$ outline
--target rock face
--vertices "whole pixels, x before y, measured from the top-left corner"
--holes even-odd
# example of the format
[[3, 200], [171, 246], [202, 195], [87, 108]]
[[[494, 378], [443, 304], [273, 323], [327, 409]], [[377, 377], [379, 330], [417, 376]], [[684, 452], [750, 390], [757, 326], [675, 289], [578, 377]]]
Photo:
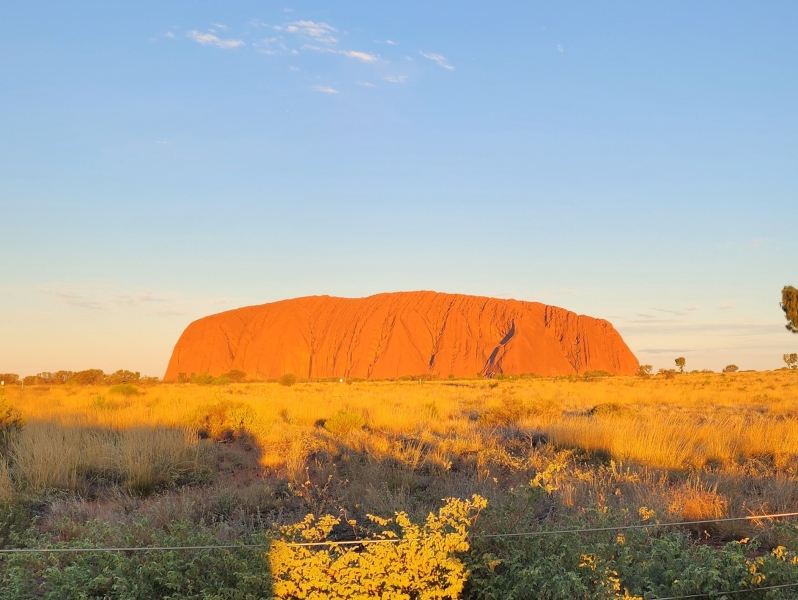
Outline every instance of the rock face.
[[320, 296], [306, 297], [241, 308], [198, 319], [186, 328], [175, 347], [163, 380], [175, 380], [179, 374], [207, 372], [216, 377], [234, 368], [245, 372], [248, 378], [276, 378], [289, 371], [301, 378], [353, 377], [375, 379], [427, 374], [439, 377], [534, 373], [543, 376], [572, 374], [601, 369], [614, 374], [634, 374], [639, 363], [611, 323], [539, 303], [423, 291], [390, 293], [355, 299]]

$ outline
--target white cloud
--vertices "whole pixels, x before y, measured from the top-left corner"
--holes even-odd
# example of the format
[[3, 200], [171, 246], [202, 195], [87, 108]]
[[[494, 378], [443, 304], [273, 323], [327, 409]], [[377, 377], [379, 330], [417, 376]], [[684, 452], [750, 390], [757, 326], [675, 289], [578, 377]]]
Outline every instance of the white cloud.
[[399, 76], [388, 76], [384, 77], [384, 80], [393, 83], [405, 83], [407, 79], [407, 75], [403, 75]]
[[218, 23], [211, 23], [211, 25], [215, 27], [226, 31], [228, 28], [226, 25]]
[[231, 39], [225, 40], [221, 39], [217, 36], [211, 33], [202, 33], [196, 30], [192, 30], [186, 35], [201, 45], [210, 45], [225, 49], [235, 48], [244, 45], [244, 41]]
[[164, 35], [164, 37], [172, 39], [176, 38], [172, 32], [166, 32]]
[[377, 61], [377, 56], [363, 52], [355, 51], [340, 51], [336, 53], [351, 57], [349, 58], [354, 58], [363, 62], [373, 62]]
[[561, 44], [557, 44], [557, 48], [558, 52], [563, 53], [564, 53], [564, 49], [562, 45]]
[[329, 94], [335, 94], [340, 93], [335, 89], [331, 87], [322, 85], [316, 85], [312, 87], [313, 91]]
[[374, 83], [358, 81], [357, 80], [356, 84], [364, 87], [375, 88], [376, 88], [376, 85], [372, 84]]
[[282, 28], [290, 33], [307, 35], [322, 43], [334, 43], [338, 41], [332, 34], [338, 31], [337, 29], [324, 22], [316, 22], [303, 20], [290, 23]]
[[339, 50], [331, 48], [324, 48], [308, 44], [303, 44], [302, 49], [307, 50], [311, 50], [319, 52], [323, 52], [342, 55], [368, 63], [377, 61], [379, 57], [365, 52], [346, 50]]
[[389, 45], [398, 45], [397, 43], [391, 40], [386, 40], [385, 43]]
[[298, 72], [301, 70], [298, 67], [294, 66], [289, 66], [289, 69], [296, 72]]
[[419, 53], [424, 57], [428, 59], [433, 61], [441, 67], [448, 70], [454, 70], [453, 66], [449, 64], [447, 58], [439, 54], [433, 53], [426, 53], [420, 51]]

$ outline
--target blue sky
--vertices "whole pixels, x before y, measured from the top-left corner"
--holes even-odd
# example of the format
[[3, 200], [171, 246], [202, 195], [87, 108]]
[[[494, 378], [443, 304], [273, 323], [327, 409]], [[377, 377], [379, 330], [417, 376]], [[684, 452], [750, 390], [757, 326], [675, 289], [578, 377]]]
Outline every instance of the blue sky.
[[54, 369], [127, 368], [161, 376], [180, 331], [193, 319], [229, 308], [311, 294], [361, 296], [386, 291], [426, 289], [542, 301], [613, 321], [641, 362], [667, 368], [682, 354], [689, 368], [778, 368], [783, 353], [798, 351], [798, 337], [787, 334], [778, 302], [783, 285], [798, 285], [795, 209], [798, 191], [798, 6], [796, 2], [423, 2], [381, 3], [151, 2], [78, 2], [9, 3], [0, 6], [0, 350], [0, 370], [29, 374]]

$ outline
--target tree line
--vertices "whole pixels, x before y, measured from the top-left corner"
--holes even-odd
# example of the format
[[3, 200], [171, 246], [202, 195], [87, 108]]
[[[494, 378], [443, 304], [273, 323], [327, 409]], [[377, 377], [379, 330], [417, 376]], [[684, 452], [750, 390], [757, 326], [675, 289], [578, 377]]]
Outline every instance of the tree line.
[[142, 377], [140, 373], [127, 370], [121, 370], [106, 374], [102, 369], [89, 369], [75, 372], [66, 370], [61, 370], [54, 372], [43, 372], [21, 378], [18, 374], [10, 373], [0, 373], [0, 380], [6, 385], [112, 385], [128, 383], [149, 384], [159, 382], [158, 377]]

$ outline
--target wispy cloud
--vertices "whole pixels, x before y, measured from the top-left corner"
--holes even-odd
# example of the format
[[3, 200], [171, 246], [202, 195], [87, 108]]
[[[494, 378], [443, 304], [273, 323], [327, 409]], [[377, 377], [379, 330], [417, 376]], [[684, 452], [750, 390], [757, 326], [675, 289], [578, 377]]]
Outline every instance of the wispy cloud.
[[356, 84], [363, 87], [374, 88], [376, 88], [376, 85], [372, 83], [368, 82], [357, 81]]
[[187, 35], [196, 42], [202, 45], [208, 45], [218, 47], [224, 49], [230, 49], [242, 46], [246, 43], [243, 40], [237, 39], [229, 39], [225, 40], [220, 38], [212, 33], [202, 33], [196, 30], [192, 30]]
[[229, 28], [225, 25], [220, 23], [211, 23], [212, 26], [222, 30], [225, 31]]
[[422, 51], [418, 52], [424, 57], [434, 62], [444, 69], [450, 70], [454, 70], [453, 66], [449, 64], [447, 58], [439, 54], [433, 53], [428, 53]]
[[335, 43], [338, 41], [332, 34], [337, 33], [337, 29], [326, 23], [322, 22], [317, 22], [306, 20], [292, 22], [282, 27], [276, 25], [275, 29], [282, 30], [295, 34], [302, 34], [310, 37], [321, 43]]
[[103, 283], [81, 285], [59, 284], [38, 286], [34, 291], [39, 294], [49, 298], [59, 304], [82, 310], [106, 313], [118, 313], [131, 314], [144, 312], [161, 316], [178, 316], [200, 314], [220, 305], [230, 305], [236, 303], [230, 298], [223, 297], [186, 299], [170, 293], [161, 293], [146, 289], [141, 290], [120, 290], [115, 286]]
[[326, 47], [321, 47], [310, 44], [304, 44], [302, 47], [303, 50], [310, 50], [314, 51], [341, 55], [356, 59], [368, 63], [375, 62], [378, 60], [378, 56], [364, 52], [349, 50], [342, 50]]
[[337, 53], [368, 63], [377, 61], [378, 57], [374, 55], [363, 52], [357, 51], [350, 51], [342, 50], [337, 52]]
[[731, 310], [736, 308], [735, 305], [726, 303], [722, 303], [718, 308], [720, 310]]
[[384, 80], [393, 83], [405, 83], [407, 79], [407, 75], [402, 75], [398, 76], [388, 76], [384, 77]]
[[385, 43], [393, 46], [398, 45], [398, 43], [391, 40], [386, 40]]
[[335, 94], [339, 93], [338, 90], [328, 86], [320, 85], [316, 85], [311, 88], [317, 92], [329, 94]]
[[561, 44], [557, 44], [557, 48], [558, 52], [563, 53], [564, 53], [564, 49], [562, 45]]

